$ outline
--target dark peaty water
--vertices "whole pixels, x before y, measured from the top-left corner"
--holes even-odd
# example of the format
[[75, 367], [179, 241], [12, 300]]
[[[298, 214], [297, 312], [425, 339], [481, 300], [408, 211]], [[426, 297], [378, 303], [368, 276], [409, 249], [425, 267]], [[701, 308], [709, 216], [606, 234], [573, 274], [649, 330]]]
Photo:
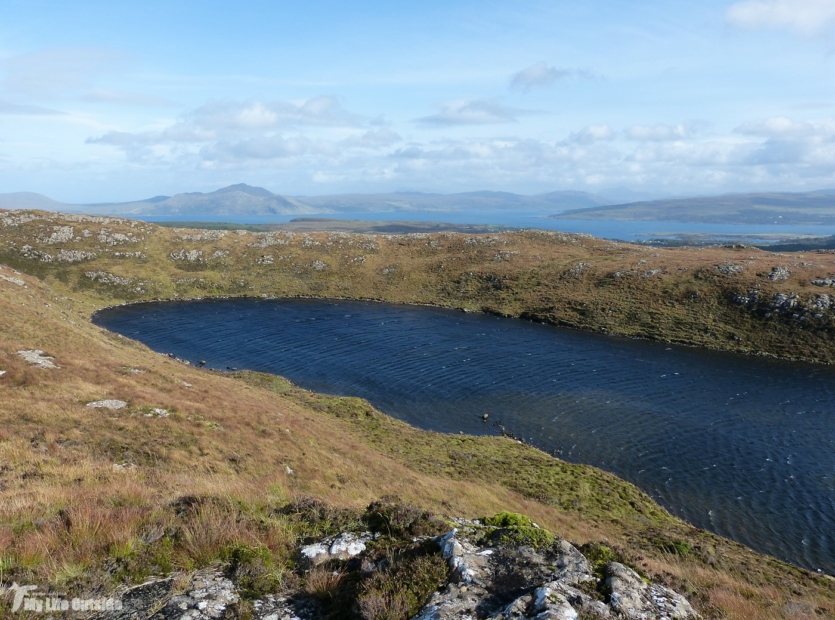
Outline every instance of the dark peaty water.
[[477, 434], [498, 432], [480, 419], [484, 412], [511, 432], [568, 461], [591, 464], [613, 472], [639, 486], [669, 510], [688, 521], [795, 564], [835, 575], [835, 368], [734, 355], [572, 331], [508, 319], [429, 308], [368, 303], [297, 300], [218, 300], [125, 306], [101, 311], [95, 323], [141, 341], [154, 349], [217, 368], [236, 367], [281, 374], [303, 387], [327, 393], [365, 397], [384, 412], [424, 429]]

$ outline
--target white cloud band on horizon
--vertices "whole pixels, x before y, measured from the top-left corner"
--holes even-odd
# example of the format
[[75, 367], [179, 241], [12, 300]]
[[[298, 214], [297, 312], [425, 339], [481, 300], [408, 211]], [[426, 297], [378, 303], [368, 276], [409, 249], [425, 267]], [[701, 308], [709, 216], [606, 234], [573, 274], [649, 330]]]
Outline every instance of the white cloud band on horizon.
[[[728, 184], [786, 182], [801, 186], [815, 183], [818, 187], [835, 186], [835, 118], [810, 121], [776, 117], [742, 124], [723, 136], [698, 131], [707, 123], [692, 121], [675, 124], [633, 125], [620, 130], [607, 123], [589, 124], [560, 138], [544, 139], [514, 135], [433, 139], [434, 133], [410, 136], [406, 142], [393, 127], [381, 126], [341, 108], [333, 97], [324, 96], [296, 102], [232, 101], [205, 104], [180, 116], [167, 126], [138, 132], [113, 131], [88, 139], [88, 144], [113, 147], [123, 152], [132, 166], [150, 170], [196, 170], [239, 171], [302, 176], [310, 183], [368, 183], [414, 187], [423, 185], [460, 191], [501, 187], [521, 183], [559, 187], [653, 186], [674, 188], [676, 194], [694, 187], [728, 191]], [[516, 112], [492, 100], [460, 100], [443, 105], [444, 120], [434, 119], [428, 125], [487, 126], [514, 122]]]

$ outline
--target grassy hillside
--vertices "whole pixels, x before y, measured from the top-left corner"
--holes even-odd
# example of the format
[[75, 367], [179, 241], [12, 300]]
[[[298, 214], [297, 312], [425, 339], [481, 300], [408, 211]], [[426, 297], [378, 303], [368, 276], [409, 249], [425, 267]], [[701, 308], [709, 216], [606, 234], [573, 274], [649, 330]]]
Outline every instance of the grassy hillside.
[[743, 246], [727, 248], [649, 248], [574, 235], [540, 231], [479, 235], [445, 233], [409, 235], [354, 235], [346, 233], [308, 233], [170, 229], [128, 220], [27, 212], [0, 212], [0, 262], [44, 279], [58, 290], [79, 298], [86, 311], [125, 301], [217, 295], [290, 296], [372, 299], [403, 303], [431, 304], [533, 319], [570, 327], [736, 351], [835, 362], [835, 296], [830, 296], [835, 257], [831, 252], [774, 253]]
[[[213, 373], [182, 364], [89, 323], [94, 309], [124, 300], [230, 294], [314, 295], [439, 304], [544, 318], [581, 327], [660, 337], [674, 334], [691, 342], [754, 349], [755, 342], [721, 339], [726, 332], [747, 335], [761, 328], [774, 354], [801, 353], [829, 360], [833, 350], [826, 326], [811, 330], [792, 318], [764, 319], [724, 295], [756, 284], [764, 291], [814, 293], [808, 279], [831, 267], [832, 255], [774, 256], [748, 249], [654, 251], [581, 237], [531, 233], [477, 237], [450, 234], [388, 237], [336, 234], [258, 236], [164, 229], [142, 223], [14, 212], [0, 217], [0, 426], [0, 582], [51, 583], [54, 588], [101, 592], [154, 575], [258, 556], [257, 592], [279, 590], [294, 582], [293, 552], [298, 540], [351, 525], [369, 502], [388, 495], [443, 515], [473, 517], [508, 510], [522, 512], [574, 543], [604, 542], [649, 575], [681, 591], [707, 618], [815, 618], [835, 616], [833, 580], [798, 569], [686, 524], [666, 513], [635, 487], [595, 468], [568, 464], [510, 439], [445, 435], [417, 430], [383, 415], [359, 399], [330, 397], [304, 391], [277, 377], [252, 373]], [[33, 367], [17, 354], [23, 350], [42, 350], [58, 368]], [[787, 280], [772, 281], [760, 275], [779, 263], [794, 271]], [[116, 398], [129, 404], [120, 410], [89, 408], [87, 402]], [[713, 265], [746, 263], [742, 274], [725, 275]], [[801, 262], [823, 264], [817, 267], [789, 266]], [[637, 272], [612, 278], [611, 271]]]

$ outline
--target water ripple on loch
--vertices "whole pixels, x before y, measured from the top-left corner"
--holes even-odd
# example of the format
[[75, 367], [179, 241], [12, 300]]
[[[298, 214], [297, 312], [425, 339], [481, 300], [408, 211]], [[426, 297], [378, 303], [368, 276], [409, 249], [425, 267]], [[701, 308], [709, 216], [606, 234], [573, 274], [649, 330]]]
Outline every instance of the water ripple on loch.
[[299, 300], [218, 300], [127, 306], [102, 311], [94, 320], [100, 325], [142, 341], [154, 349], [217, 368], [235, 367], [276, 373], [314, 391], [365, 397], [380, 409], [419, 427], [445, 432], [496, 433], [495, 427], [480, 420], [483, 413], [532, 443], [567, 460], [596, 465], [635, 483], [674, 513], [696, 524], [801, 566], [835, 574], [835, 368], [755, 358], [563, 330], [520, 321], [434, 309], [366, 303]]

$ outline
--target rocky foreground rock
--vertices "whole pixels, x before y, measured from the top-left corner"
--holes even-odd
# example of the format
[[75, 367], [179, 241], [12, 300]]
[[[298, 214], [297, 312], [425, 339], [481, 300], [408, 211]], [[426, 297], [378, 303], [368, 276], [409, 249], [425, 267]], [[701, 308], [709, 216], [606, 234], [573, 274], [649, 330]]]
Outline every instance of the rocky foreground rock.
[[[643, 577], [623, 563], [592, 561], [569, 542], [557, 539], [535, 525], [496, 527], [483, 522], [458, 520], [455, 527], [439, 537], [412, 540], [413, 545], [423, 545], [442, 558], [446, 566], [446, 578], [417, 612], [408, 614], [415, 620], [524, 620], [583, 620], [606, 619], [643, 620], [684, 620], [700, 618], [684, 597]], [[244, 603], [233, 575], [218, 569], [201, 571], [189, 575], [154, 580], [121, 593], [122, 610], [105, 615], [110, 619], [206, 620], [247, 616], [256, 620], [317, 620], [329, 617], [370, 619], [398, 617], [382, 603], [367, 606], [346, 601], [340, 610], [337, 595], [330, 591], [330, 607], [308, 587], [316, 576], [332, 576], [335, 584], [352, 569], [358, 578], [382, 571], [391, 560], [370, 555], [369, 551], [381, 537], [380, 532], [343, 533], [301, 547], [298, 554], [300, 579], [296, 586], [276, 595], [266, 595]]]

